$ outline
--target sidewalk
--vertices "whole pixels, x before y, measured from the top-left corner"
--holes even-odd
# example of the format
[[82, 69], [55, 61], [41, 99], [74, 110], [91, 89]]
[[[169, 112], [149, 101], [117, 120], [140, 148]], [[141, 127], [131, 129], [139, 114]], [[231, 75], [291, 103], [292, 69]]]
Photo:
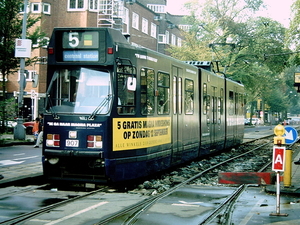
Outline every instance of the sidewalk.
[[25, 140], [14, 140], [14, 134], [0, 134], [0, 147], [15, 145], [29, 145], [34, 144], [34, 140], [33, 135], [25, 135]]

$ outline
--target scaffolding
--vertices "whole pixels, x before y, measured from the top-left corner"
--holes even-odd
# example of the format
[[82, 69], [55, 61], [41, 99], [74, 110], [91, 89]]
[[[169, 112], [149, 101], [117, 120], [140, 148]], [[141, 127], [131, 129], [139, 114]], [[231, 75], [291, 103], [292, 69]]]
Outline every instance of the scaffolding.
[[120, 30], [122, 33], [122, 25], [124, 9], [124, 1], [122, 0], [99, 0], [98, 21], [97, 26], [99, 27], [114, 28]]

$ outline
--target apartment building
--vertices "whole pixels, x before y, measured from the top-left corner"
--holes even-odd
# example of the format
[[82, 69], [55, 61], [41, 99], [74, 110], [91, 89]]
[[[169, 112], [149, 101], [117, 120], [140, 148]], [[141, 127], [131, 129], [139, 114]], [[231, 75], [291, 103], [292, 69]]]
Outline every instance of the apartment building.
[[[169, 14], [166, 10], [167, 0], [58, 0], [28, 0], [27, 11], [34, 16], [38, 16], [42, 17], [37, 26], [40, 26], [41, 30], [47, 34], [45, 39], [49, 39], [54, 27], [110, 27], [120, 30], [127, 38], [132, 45], [140, 46], [160, 52], [164, 54], [168, 54], [167, 48], [171, 45], [181, 46], [183, 38], [181, 28], [189, 26], [183, 23], [183, 16], [173, 15]], [[23, 118], [27, 120], [31, 120], [44, 110], [44, 106], [46, 94], [47, 45], [32, 50], [32, 57], [37, 56], [39, 61], [27, 68], [25, 93], [24, 96], [24, 106], [20, 113]], [[7, 83], [7, 96], [15, 96], [19, 89], [18, 81], [20, 74], [13, 76], [9, 76]], [[38, 78], [37, 87], [32, 81], [36, 78]], [[34, 47], [37, 43], [33, 43]]]

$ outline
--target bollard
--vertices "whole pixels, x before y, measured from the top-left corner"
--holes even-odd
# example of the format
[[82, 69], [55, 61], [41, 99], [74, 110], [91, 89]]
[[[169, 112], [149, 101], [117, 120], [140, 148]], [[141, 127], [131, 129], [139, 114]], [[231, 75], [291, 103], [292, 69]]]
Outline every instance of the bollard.
[[283, 179], [284, 187], [291, 187], [291, 178], [292, 162], [292, 150], [290, 149], [286, 149], [285, 156], [285, 164], [284, 175]]
[[26, 134], [25, 129], [23, 124], [23, 120], [22, 118], [18, 118], [17, 120], [17, 124], [14, 128], [14, 139], [17, 140], [25, 140]]

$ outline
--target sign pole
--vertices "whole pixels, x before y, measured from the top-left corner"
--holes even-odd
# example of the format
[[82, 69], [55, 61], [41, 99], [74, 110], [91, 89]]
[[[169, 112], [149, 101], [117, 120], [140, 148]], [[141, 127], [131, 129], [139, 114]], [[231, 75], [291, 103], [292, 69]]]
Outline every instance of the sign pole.
[[282, 144], [285, 144], [285, 139], [286, 138], [282, 137], [285, 133], [285, 129], [282, 125], [278, 125], [274, 128], [274, 132], [276, 136], [274, 139], [273, 155], [272, 166], [272, 170], [276, 172], [276, 213], [270, 213], [270, 216], [288, 216], [288, 214], [281, 214], [280, 211], [280, 171], [284, 171], [285, 161], [285, 147], [281, 147]]

